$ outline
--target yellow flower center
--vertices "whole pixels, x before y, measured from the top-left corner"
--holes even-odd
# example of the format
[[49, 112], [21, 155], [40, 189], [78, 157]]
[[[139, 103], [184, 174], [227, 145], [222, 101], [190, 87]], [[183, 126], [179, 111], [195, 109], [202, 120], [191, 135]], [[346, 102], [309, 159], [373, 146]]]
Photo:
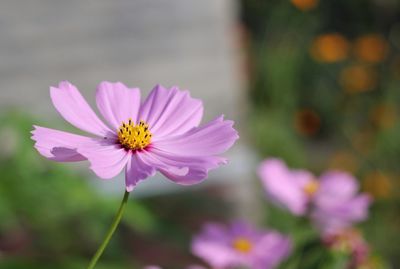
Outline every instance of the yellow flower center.
[[233, 247], [238, 251], [244, 253], [248, 253], [252, 248], [253, 247], [252, 244], [249, 240], [245, 238], [239, 237], [233, 241]]
[[148, 146], [151, 142], [152, 135], [149, 129], [148, 124], [141, 120], [136, 126], [130, 118], [127, 123], [122, 121], [122, 124], [118, 131], [118, 139], [120, 143], [125, 149], [132, 150], [141, 150]]
[[317, 180], [313, 179], [309, 181], [304, 187], [304, 189], [303, 189], [306, 194], [310, 196], [314, 195], [317, 190], [318, 190], [319, 186], [319, 182]]

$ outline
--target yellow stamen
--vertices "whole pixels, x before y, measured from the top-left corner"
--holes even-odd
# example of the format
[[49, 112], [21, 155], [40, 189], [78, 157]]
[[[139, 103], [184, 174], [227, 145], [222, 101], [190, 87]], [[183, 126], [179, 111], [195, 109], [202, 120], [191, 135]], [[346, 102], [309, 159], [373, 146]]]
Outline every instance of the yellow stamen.
[[122, 124], [118, 131], [118, 139], [121, 145], [125, 148], [131, 150], [140, 150], [145, 148], [151, 143], [151, 139], [152, 135], [149, 129], [148, 124], [141, 120], [136, 126], [130, 118], [127, 123], [122, 121]]
[[233, 241], [233, 247], [238, 251], [244, 253], [248, 253], [252, 248], [253, 247], [251, 242], [247, 239], [242, 237], [239, 237]]
[[313, 179], [309, 181], [304, 187], [304, 189], [303, 189], [306, 194], [310, 196], [314, 195], [314, 193], [318, 190], [319, 186], [319, 182], [317, 180]]

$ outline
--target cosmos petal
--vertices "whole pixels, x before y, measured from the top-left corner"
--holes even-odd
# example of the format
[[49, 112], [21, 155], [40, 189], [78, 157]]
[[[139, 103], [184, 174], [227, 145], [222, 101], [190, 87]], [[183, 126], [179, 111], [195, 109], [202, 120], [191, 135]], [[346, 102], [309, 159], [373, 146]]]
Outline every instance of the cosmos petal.
[[176, 183], [183, 185], [190, 185], [198, 183], [207, 178], [209, 170], [214, 169], [223, 164], [226, 164], [226, 159], [222, 157], [214, 156], [181, 156], [171, 153], [164, 152], [154, 148], [149, 151], [149, 155], [151, 155], [152, 160], [149, 159], [156, 168], [165, 176]]
[[276, 268], [282, 260], [286, 259], [290, 254], [292, 250], [292, 243], [290, 238], [275, 231], [272, 231], [262, 236], [259, 242], [256, 246], [254, 250], [254, 261], [252, 264], [252, 268], [258, 269], [271, 268]]
[[193, 128], [186, 133], [176, 136], [161, 138], [160, 140], [154, 139], [153, 146], [159, 150], [183, 156], [204, 156], [217, 155], [222, 153], [231, 147], [235, 141], [239, 138], [237, 131], [232, 127], [234, 122], [227, 120], [223, 121], [223, 116], [221, 116], [200, 127]]
[[192, 128], [198, 126], [201, 120], [203, 113], [203, 106], [201, 101], [191, 97], [188, 91], [180, 91], [177, 87], [173, 87], [169, 90], [158, 84], [151, 92], [147, 98], [141, 106], [139, 119], [148, 123], [153, 134], [160, 137], [172, 134], [176, 135], [184, 133], [188, 131]]
[[304, 170], [290, 170], [282, 160], [273, 158], [269, 158], [261, 163], [258, 170], [258, 174], [264, 186], [264, 188], [269, 198], [276, 204], [288, 209], [293, 215], [302, 215], [306, 213], [309, 198], [304, 191], [304, 185], [312, 179], [312, 174]]
[[231, 243], [234, 239], [230, 234], [226, 227], [218, 223], [214, 223], [210, 222], [205, 224], [200, 234], [198, 234], [193, 238], [191, 246], [191, 252], [196, 256], [200, 258], [210, 264], [212, 268], [228, 268], [233, 267], [238, 265], [237, 254], [231, 246]]
[[67, 81], [62, 81], [64, 82], [60, 82], [58, 87], [51, 87], [50, 92], [51, 98], [54, 105], [57, 110], [62, 116], [63, 118], [74, 126], [80, 129], [104, 138], [106, 136], [113, 132], [98, 118], [98, 117], [90, 107], [76, 87]]
[[103, 116], [111, 125], [116, 130], [121, 126], [122, 122], [127, 122], [130, 117], [134, 123], [138, 122], [137, 118], [140, 106], [140, 90], [137, 88], [129, 88], [120, 82], [113, 83], [105, 81], [100, 83], [97, 89], [96, 96], [96, 100], [97, 106], [99, 110]]
[[121, 172], [128, 162], [131, 156], [130, 152], [126, 150], [119, 145], [112, 141], [107, 141], [108, 139], [102, 140], [95, 140], [88, 143], [81, 147], [77, 150], [79, 153], [87, 158], [91, 165], [90, 168], [97, 176], [104, 179], [108, 179], [116, 176]]
[[70, 133], [48, 128], [38, 126], [34, 126], [34, 130], [32, 132], [32, 139], [36, 142], [34, 146], [40, 154], [49, 159], [60, 162], [69, 162], [82, 161], [87, 159], [76, 151], [79, 146], [86, 143], [90, 142], [93, 138], [83, 136]]
[[332, 170], [334, 171], [328, 171], [320, 176], [320, 191], [318, 191], [322, 194], [318, 198], [323, 199], [329, 200], [331, 197], [333, 200], [333, 202], [338, 199], [342, 200], [354, 196], [357, 192], [359, 188], [358, 181], [350, 174], [346, 172], [342, 171], [338, 171]]
[[366, 194], [357, 194], [358, 184], [357, 180], [347, 172], [339, 171], [328, 171], [321, 177], [319, 190], [317, 192], [314, 198], [314, 208], [311, 214], [314, 224], [324, 233], [334, 233], [344, 228], [349, 227], [358, 222], [365, 220], [368, 215], [368, 208], [371, 202], [370, 196]]
[[126, 189], [129, 192], [133, 190], [133, 189], [139, 181], [145, 179], [150, 176], [154, 175], [156, 171], [154, 167], [146, 163], [142, 157], [141, 158], [142, 154], [138, 153], [137, 154], [133, 154], [127, 164], [125, 175]]

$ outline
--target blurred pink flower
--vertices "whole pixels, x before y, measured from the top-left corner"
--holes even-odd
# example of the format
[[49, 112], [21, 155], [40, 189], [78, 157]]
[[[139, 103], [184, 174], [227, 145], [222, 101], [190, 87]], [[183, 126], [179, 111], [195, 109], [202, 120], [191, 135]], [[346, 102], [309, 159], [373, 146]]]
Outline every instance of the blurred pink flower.
[[303, 215], [307, 212], [308, 204], [313, 193], [316, 189], [315, 181], [312, 174], [305, 170], [290, 170], [282, 160], [273, 158], [264, 160], [259, 167], [258, 172], [259, 177], [260, 177], [265, 190], [269, 198], [276, 204], [289, 210], [293, 215]]
[[348, 227], [355, 223], [365, 220], [368, 215], [368, 208], [372, 198], [366, 194], [357, 194], [359, 186], [357, 180], [348, 173], [340, 171], [329, 171], [322, 175], [318, 181], [310, 172], [303, 170], [290, 170], [282, 160], [271, 158], [261, 163], [259, 170], [259, 175], [269, 198], [275, 203], [287, 209], [294, 215], [299, 215], [310, 214], [312, 220], [315, 226], [323, 233], [335, 232]]
[[359, 189], [359, 185], [357, 181], [353, 176], [346, 172], [338, 171], [328, 171], [320, 177], [319, 188], [314, 197], [314, 207], [311, 214], [313, 221], [322, 232], [325, 233], [336, 232], [349, 227], [353, 224], [365, 220], [368, 216], [368, 208], [372, 200], [370, 196], [366, 194], [357, 194]]
[[192, 253], [205, 261], [212, 267], [221, 269], [238, 267], [242, 266], [257, 269], [265, 269], [274, 268], [284, 259], [288, 256], [291, 250], [291, 240], [286, 236], [274, 231], [257, 230], [248, 224], [241, 222], [235, 222], [228, 227], [215, 223], [209, 223], [204, 226], [202, 232], [193, 238], [192, 245]]
[[53, 104], [64, 119], [76, 127], [93, 135], [89, 137], [38, 126], [34, 126], [32, 139], [36, 141], [35, 146], [39, 153], [52, 160], [60, 162], [73, 162], [87, 160], [91, 163], [90, 167], [99, 178], [108, 179], [117, 175], [125, 168], [126, 189], [131, 192], [137, 182], [153, 175], [158, 171], [176, 183], [186, 185], [197, 183], [206, 178], [209, 170], [226, 163], [226, 159], [218, 155], [230, 148], [238, 137], [232, 121], [226, 121], [221, 116], [204, 125], [199, 126], [203, 113], [203, 106], [201, 101], [190, 96], [189, 92], [179, 90], [176, 86], [168, 89], [158, 85], [154, 88], [146, 99], [141, 103], [140, 91], [137, 87], [130, 89], [121, 83], [101, 82], [97, 89], [96, 100], [98, 109], [109, 125], [104, 124], [93, 111], [82, 96], [76, 87], [68, 82], [61, 82], [58, 87], [50, 87], [50, 93]]

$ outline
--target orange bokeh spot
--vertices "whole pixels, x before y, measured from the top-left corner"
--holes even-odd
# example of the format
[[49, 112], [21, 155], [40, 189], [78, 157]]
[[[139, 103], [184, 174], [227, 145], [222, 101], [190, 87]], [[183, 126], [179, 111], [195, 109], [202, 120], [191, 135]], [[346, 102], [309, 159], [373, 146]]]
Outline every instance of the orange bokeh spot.
[[347, 39], [343, 36], [337, 33], [331, 33], [325, 34], [319, 36], [315, 38], [312, 44], [310, 53], [315, 60], [321, 62], [331, 63], [341, 61], [347, 58], [349, 53], [350, 45]]
[[320, 0], [291, 0], [291, 3], [297, 8], [303, 11], [306, 11], [310, 10], [314, 8], [318, 5], [319, 1]]
[[348, 151], [338, 151], [333, 154], [329, 162], [328, 168], [335, 170], [342, 170], [347, 171], [351, 173], [353, 173], [357, 171], [359, 167], [359, 162], [356, 156], [350, 152]]
[[356, 93], [368, 91], [373, 89], [377, 86], [378, 80], [378, 75], [375, 69], [371, 67], [364, 65], [359, 64], [355, 64], [345, 68], [341, 71], [339, 81], [342, 86], [346, 92], [351, 93]]
[[365, 156], [369, 155], [375, 144], [375, 140], [374, 139], [375, 137], [372, 131], [372, 130], [364, 128], [360, 130], [352, 135], [351, 140], [352, 145], [357, 151], [359, 153]]
[[362, 186], [365, 191], [369, 193], [376, 198], [387, 198], [391, 196], [392, 182], [391, 177], [385, 174], [380, 172], [375, 171], [369, 173], [365, 175]]
[[296, 112], [294, 118], [294, 122], [295, 128], [297, 131], [299, 133], [306, 136], [311, 136], [315, 134], [319, 131], [321, 123], [321, 121], [319, 115], [314, 111], [310, 109], [303, 109]]
[[372, 63], [377, 63], [383, 61], [387, 55], [389, 50], [389, 46], [387, 42], [381, 35], [377, 34], [368, 34], [357, 38], [354, 44], [354, 51], [356, 58], [362, 61]]
[[371, 109], [370, 114], [370, 119], [373, 124], [378, 127], [384, 129], [390, 128], [394, 126], [396, 122], [397, 118], [396, 108], [392, 105], [388, 104], [378, 104]]

